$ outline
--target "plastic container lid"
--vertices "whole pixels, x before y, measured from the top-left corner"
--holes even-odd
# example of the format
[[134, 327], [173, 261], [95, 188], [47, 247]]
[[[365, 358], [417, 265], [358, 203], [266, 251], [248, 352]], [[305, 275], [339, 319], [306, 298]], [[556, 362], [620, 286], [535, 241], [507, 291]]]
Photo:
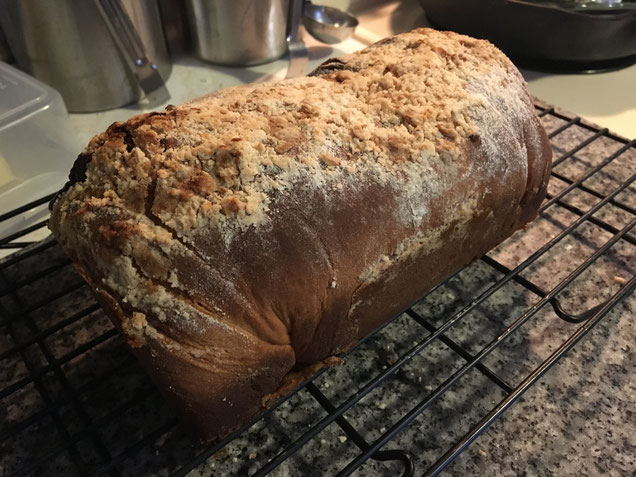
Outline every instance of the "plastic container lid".
[[[53, 193], [60, 189], [65, 182], [74, 159], [81, 149], [71, 125], [66, 108], [59, 93], [50, 87], [5, 63], [0, 62], [0, 215], [32, 201]], [[5, 237], [45, 218], [49, 212], [44, 204], [0, 223], [0, 238]]]

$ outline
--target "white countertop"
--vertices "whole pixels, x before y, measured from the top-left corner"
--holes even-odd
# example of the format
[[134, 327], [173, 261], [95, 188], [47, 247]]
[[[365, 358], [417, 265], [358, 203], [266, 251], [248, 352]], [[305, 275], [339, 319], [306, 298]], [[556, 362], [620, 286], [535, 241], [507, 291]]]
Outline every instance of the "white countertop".
[[528, 83], [528, 89], [532, 94], [548, 103], [559, 106], [611, 130], [619, 135], [632, 139], [636, 138], [636, 64], [626, 68], [611, 72], [588, 74], [551, 74], [522, 70], [523, 75]]

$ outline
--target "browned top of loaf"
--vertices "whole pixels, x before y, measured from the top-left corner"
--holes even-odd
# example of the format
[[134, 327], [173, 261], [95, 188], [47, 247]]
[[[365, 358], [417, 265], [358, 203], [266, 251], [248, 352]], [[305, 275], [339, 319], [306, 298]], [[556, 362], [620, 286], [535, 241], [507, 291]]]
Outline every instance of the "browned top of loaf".
[[267, 221], [268, 192], [285, 188], [305, 171], [311, 170], [316, 182], [323, 183], [335, 173], [355, 174], [361, 168], [377, 168], [380, 174], [391, 174], [396, 163], [446, 155], [451, 158], [458, 152], [456, 145], [464, 138], [476, 133], [484, 134], [485, 124], [475, 124], [470, 109], [485, 99], [469, 87], [476, 78], [493, 78], [501, 84], [479, 84], [494, 89], [502, 89], [510, 79], [520, 84], [507, 90], [521, 96], [521, 79], [507, 58], [489, 43], [452, 33], [421, 29], [379, 43], [360, 52], [329, 62], [313, 76], [279, 82], [229, 88], [158, 113], [141, 114], [123, 123], [115, 123], [105, 132], [93, 138], [84, 153], [91, 156], [84, 182], [75, 185], [66, 193], [63, 208], [72, 212], [83, 206], [113, 205], [142, 213], [147, 188], [156, 180], [152, 207], [161, 220], [181, 234], [214, 224], [226, 227], [229, 240], [234, 229], [262, 224]]
[[[416, 229], [427, 211], [417, 206], [427, 201], [409, 199], [442, 190], [437, 182], [447, 173], [457, 175], [455, 161], [467, 139], [473, 139], [492, 161], [484, 167], [483, 174], [498, 174], [497, 167], [528, 168], [524, 144], [503, 137], [531, 120], [532, 111], [521, 76], [507, 58], [490, 43], [452, 33], [420, 29], [378, 43], [359, 52], [326, 62], [313, 76], [271, 83], [228, 88], [161, 112], [138, 115], [125, 122], [113, 124], [107, 131], [93, 138], [71, 174], [79, 180], [60, 195], [54, 207], [53, 231], [67, 249], [81, 249], [72, 242], [92, 240], [94, 231], [82, 236], [82, 225], [74, 217], [89, 223], [92, 215], [110, 210], [125, 211], [127, 218], [118, 225], [132, 230], [126, 243], [117, 245], [124, 256], [136, 247], [136, 240], [154, 244], [159, 254], [189, 247], [210, 230], [217, 230], [227, 247], [238, 233], [250, 228], [268, 227], [271, 197], [297, 193], [293, 184], [302, 183], [323, 191], [328, 201], [329, 193], [365, 176], [406, 196], [405, 209], [396, 211], [398, 218]], [[120, 257], [117, 263], [96, 253], [94, 267], [106, 285], [134, 307], [150, 308], [150, 294], [138, 294], [138, 273]], [[159, 278], [164, 287], [181, 288], [175, 273], [161, 269]], [[496, 159], [503, 154], [513, 154], [520, 159], [514, 164]], [[102, 229], [101, 239], [117, 231]], [[68, 233], [66, 223], [73, 223], [74, 233]], [[199, 248], [192, 253], [206, 255]], [[161, 301], [161, 294], [151, 297]]]

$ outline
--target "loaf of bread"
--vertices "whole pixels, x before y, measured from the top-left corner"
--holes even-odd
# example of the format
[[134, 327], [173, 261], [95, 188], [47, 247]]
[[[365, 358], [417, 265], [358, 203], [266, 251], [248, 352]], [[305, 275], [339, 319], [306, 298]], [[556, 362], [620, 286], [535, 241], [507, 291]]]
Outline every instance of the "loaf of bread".
[[52, 204], [51, 229], [160, 390], [204, 441], [219, 439], [246, 422], [308, 376], [351, 348], [360, 339], [403, 310], [441, 280], [483, 254], [534, 218], [546, 191], [552, 152], [517, 69], [501, 52], [487, 42], [452, 33], [421, 29], [381, 41], [359, 52], [325, 62], [308, 77], [226, 89], [159, 112], [138, 115], [94, 137], [74, 165], [68, 184]]

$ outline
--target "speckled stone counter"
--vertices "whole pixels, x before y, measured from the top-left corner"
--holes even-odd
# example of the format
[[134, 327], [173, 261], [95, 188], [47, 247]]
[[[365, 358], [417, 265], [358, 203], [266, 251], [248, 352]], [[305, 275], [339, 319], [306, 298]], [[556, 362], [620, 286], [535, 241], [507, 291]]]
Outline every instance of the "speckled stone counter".
[[[0, 433], [4, 436], [0, 444], [0, 474], [9, 474], [26, 465], [33, 475], [70, 475], [83, 467], [88, 476], [114, 459], [113, 468], [123, 475], [167, 475], [190, 462], [201, 449], [190, 439], [133, 358], [57, 246], [53, 246], [1, 268], [0, 297], [3, 325], [0, 329], [0, 381], [2, 388]], [[446, 475], [600, 475], [634, 475], [636, 455], [635, 300], [633, 294], [621, 302], [571, 351], [446, 469]], [[314, 380], [317, 389], [337, 407], [429, 334], [428, 328], [439, 326], [504, 275], [480, 259], [413, 306], [421, 322], [404, 313], [349, 354], [342, 365], [328, 369]], [[478, 370], [473, 368], [382, 449], [402, 449], [410, 454], [418, 476], [506, 396], [503, 389]], [[343, 415], [367, 441], [372, 443], [468, 361], [438, 338]], [[306, 388], [302, 389], [192, 471], [192, 475], [250, 475], [328, 414]], [[485, 357], [482, 363], [510, 388], [516, 387], [581, 325], [566, 323], [547, 305]], [[444, 334], [474, 356], [540, 300], [539, 296], [511, 280]], [[633, 277], [636, 266], [633, 235], [619, 241], [558, 295], [567, 313], [582, 313], [612, 296]], [[522, 276], [547, 292], [564, 279], [614, 234], [587, 220], [522, 272]], [[571, 208], [589, 209], [601, 199], [576, 188], [563, 198], [565, 205], [553, 204], [537, 220], [488, 255], [512, 269], [579, 217]], [[332, 423], [272, 472], [275, 476], [332, 475], [357, 456], [359, 450], [337, 423]], [[577, 179], [620, 148], [619, 142], [601, 136], [557, 166], [554, 171], [566, 178]], [[636, 149], [631, 147], [583, 183], [599, 194], [608, 194], [636, 172]], [[627, 209], [636, 207], [633, 184], [593, 216], [619, 230], [635, 218]], [[575, 124], [553, 138], [556, 158], [594, 134]], [[360, 476], [401, 475], [402, 463], [368, 460], [355, 474]], [[547, 131], [554, 131], [567, 122], [547, 114], [543, 119]], [[568, 184], [553, 178], [549, 190], [554, 196]]]

